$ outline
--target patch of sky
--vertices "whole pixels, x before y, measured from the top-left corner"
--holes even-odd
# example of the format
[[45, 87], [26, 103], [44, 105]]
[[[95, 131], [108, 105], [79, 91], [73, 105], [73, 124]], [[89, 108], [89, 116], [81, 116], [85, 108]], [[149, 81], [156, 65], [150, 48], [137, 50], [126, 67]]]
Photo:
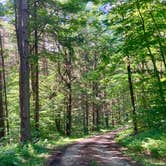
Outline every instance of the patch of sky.
[[98, 10], [103, 13], [106, 14], [108, 14], [114, 6], [115, 5], [111, 5], [111, 3], [106, 3], [105, 5], [101, 5]]
[[94, 5], [95, 4], [91, 1], [90, 0], [87, 4], [85, 9], [88, 11], [92, 10]]
[[0, 0], [0, 3], [5, 4], [7, 1], [8, 0]]

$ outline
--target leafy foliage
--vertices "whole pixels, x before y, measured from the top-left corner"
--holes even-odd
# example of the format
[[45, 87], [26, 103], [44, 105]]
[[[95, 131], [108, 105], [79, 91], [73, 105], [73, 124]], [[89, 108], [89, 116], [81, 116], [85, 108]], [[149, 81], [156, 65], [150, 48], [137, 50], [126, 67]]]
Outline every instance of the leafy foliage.
[[[135, 123], [137, 123], [138, 129], [141, 133], [136, 136], [130, 136], [131, 130], [127, 134], [122, 134], [119, 139], [121, 144], [127, 146], [132, 153], [145, 154], [157, 158], [165, 158], [165, 134], [162, 133], [166, 126], [166, 72], [165, 47], [166, 43], [165, 34], [165, 1], [153, 0], [130, 0], [126, 1], [116, 0], [112, 1], [104, 0], [87, 1], [87, 0], [56, 0], [37, 1], [37, 18], [34, 17], [34, 0], [29, 0], [29, 32], [30, 56], [29, 61], [32, 66], [38, 65], [39, 69], [39, 99], [40, 107], [39, 136], [37, 139], [37, 134], [35, 130], [33, 89], [30, 90], [31, 102], [30, 116], [32, 133], [32, 141], [37, 142], [36, 144], [18, 145], [20, 125], [19, 106], [19, 64], [14, 26], [15, 22], [14, 17], [13, 1], [8, 1], [5, 5], [0, 2], [0, 16], [8, 16], [9, 21], [0, 21], [3, 33], [5, 62], [7, 95], [9, 115], [8, 119], [10, 123], [10, 133], [2, 140], [0, 158], [4, 165], [19, 165], [23, 164], [28, 165], [37, 165], [44, 160], [43, 154], [47, 155], [49, 151], [45, 146], [49, 145], [52, 147], [56, 145], [56, 139], [57, 135], [65, 136], [67, 133], [67, 126], [71, 120], [71, 137], [81, 137], [87, 134], [104, 129], [111, 129], [117, 126], [128, 124], [133, 127], [133, 119], [129, 78], [127, 67], [130, 66], [131, 73], [131, 81], [133, 88], [133, 96], [136, 113]], [[36, 27], [38, 32], [37, 38], [38, 50], [37, 57], [34, 50], [35, 32]], [[92, 160], [92, 165], [97, 164]], [[32, 85], [32, 77], [30, 82]]]

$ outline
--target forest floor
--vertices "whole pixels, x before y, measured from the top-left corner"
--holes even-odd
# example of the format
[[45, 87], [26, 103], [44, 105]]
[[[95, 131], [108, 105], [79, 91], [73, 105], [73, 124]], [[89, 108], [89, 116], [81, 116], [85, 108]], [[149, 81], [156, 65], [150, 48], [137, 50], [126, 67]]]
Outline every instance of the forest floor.
[[115, 130], [105, 134], [99, 135], [89, 138], [83, 139], [72, 144], [71, 144], [59, 149], [55, 149], [55, 150], [50, 158], [45, 165], [46, 166], [136, 166], [141, 165], [133, 161], [132, 161], [130, 157], [124, 155], [123, 152], [123, 148], [119, 145], [116, 143], [115, 139], [116, 135], [123, 129], [118, 129], [120, 130]]

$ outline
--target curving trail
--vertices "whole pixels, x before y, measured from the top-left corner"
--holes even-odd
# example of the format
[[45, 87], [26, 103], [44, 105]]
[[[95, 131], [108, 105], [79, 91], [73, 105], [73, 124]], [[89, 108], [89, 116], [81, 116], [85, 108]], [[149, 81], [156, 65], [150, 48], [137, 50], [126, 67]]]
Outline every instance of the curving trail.
[[59, 150], [55, 150], [54, 154], [53, 155], [50, 159], [45, 165], [46, 166], [138, 166], [139, 164], [133, 161], [128, 157], [123, 155], [121, 150], [123, 149], [116, 143], [114, 139], [116, 135], [120, 130], [117, 130], [101, 135], [85, 139], [75, 143], [67, 146]]

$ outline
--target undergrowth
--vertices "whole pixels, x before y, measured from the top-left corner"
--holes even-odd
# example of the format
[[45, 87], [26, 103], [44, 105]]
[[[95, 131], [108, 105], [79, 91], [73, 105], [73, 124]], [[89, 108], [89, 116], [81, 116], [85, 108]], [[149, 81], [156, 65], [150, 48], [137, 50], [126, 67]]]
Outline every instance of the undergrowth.
[[146, 166], [151, 166], [166, 165], [166, 134], [164, 130], [151, 129], [151, 130], [141, 132], [135, 136], [131, 135], [132, 131], [131, 129], [128, 129], [120, 133], [116, 139], [122, 146], [126, 147], [125, 149], [125, 153], [129, 155], [134, 159], [137, 160]]
[[57, 138], [59, 139], [52, 140], [44, 139], [46, 140], [41, 140], [36, 143], [17, 144], [12, 144], [12, 143], [2, 147], [1, 145], [0, 150], [0, 166], [42, 166], [46, 159], [47, 160], [49, 156], [52, 152], [54, 148], [63, 146], [64, 145], [69, 144], [73, 142], [79, 140], [77, 139], [68, 138], [62, 137]]
[[[77, 136], [71, 137], [66, 137], [58, 135], [55, 135], [44, 139], [40, 139], [38, 142], [34, 143], [19, 144], [17, 143], [5, 143], [5, 141], [0, 144], [0, 166], [41, 166], [47, 161], [49, 157], [52, 153], [55, 148], [59, 147], [63, 147], [63, 146], [80, 140], [84, 138], [93, 136], [97, 134], [98, 133], [94, 132], [89, 135], [85, 135], [81, 137], [75, 137]], [[109, 131], [107, 130], [101, 130], [99, 133], [101, 134]]]

